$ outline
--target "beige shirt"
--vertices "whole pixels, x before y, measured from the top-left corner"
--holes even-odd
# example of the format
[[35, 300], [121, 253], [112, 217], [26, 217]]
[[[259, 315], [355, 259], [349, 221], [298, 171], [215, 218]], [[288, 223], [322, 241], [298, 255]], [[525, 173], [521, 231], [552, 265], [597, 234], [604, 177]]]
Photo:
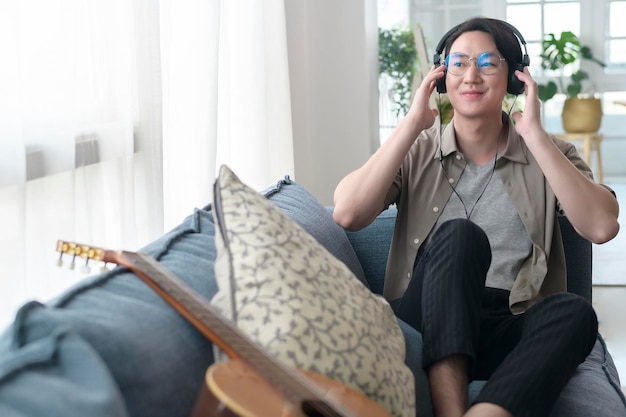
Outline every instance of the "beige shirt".
[[[441, 167], [439, 159], [439, 127], [435, 126], [422, 132], [409, 150], [385, 199], [385, 207], [395, 203], [399, 209], [389, 253], [383, 294], [388, 301], [400, 298], [406, 289], [411, 278], [415, 259], [421, 246], [426, 240], [453, 191], [448, 183], [454, 185], [459, 179], [466, 165], [464, 157], [457, 149], [453, 121], [443, 131], [441, 146], [446, 174]], [[511, 311], [515, 314], [521, 313], [546, 295], [560, 291], [566, 291], [566, 264], [558, 221], [556, 215], [560, 207], [536, 160], [513, 127], [509, 125], [507, 149], [497, 161], [496, 170], [532, 241], [531, 255], [525, 260], [515, 280], [510, 296]], [[553, 137], [555, 144], [572, 163], [588, 177], [592, 179], [592, 171], [580, 157], [573, 144]], [[508, 116], [503, 112], [503, 122], [508, 123]]]

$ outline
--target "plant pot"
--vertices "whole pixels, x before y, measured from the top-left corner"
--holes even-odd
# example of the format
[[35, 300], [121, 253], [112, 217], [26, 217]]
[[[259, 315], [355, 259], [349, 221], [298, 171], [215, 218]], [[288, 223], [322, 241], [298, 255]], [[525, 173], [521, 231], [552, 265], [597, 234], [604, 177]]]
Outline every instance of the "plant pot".
[[564, 131], [568, 133], [580, 133], [597, 132], [600, 127], [602, 119], [602, 113], [601, 100], [593, 97], [586, 98], [566, 98], [562, 112], [562, 123]]

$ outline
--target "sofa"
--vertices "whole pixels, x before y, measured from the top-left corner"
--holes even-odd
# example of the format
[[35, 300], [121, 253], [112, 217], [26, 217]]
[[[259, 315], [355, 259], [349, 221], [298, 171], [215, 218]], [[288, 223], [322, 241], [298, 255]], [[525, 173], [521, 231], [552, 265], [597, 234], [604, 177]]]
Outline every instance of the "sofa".
[[[155, 417], [190, 416], [204, 382], [205, 372], [219, 354], [211, 342], [132, 272], [126, 268], [116, 267], [109, 271], [88, 277], [50, 301], [32, 301], [22, 306], [11, 324], [0, 336], [0, 417], [66, 417], [71, 416], [110, 417]], [[371, 225], [358, 232], [346, 232], [332, 221], [332, 207], [324, 207], [304, 188], [287, 176], [258, 194], [301, 228], [336, 259], [373, 295], [382, 293], [386, 258], [396, 214], [394, 206], [382, 212]], [[216, 243], [219, 232], [215, 217], [214, 203], [196, 209], [176, 227], [140, 250], [154, 258], [206, 301], [211, 301], [219, 290], [215, 274], [219, 248]], [[626, 416], [626, 403], [615, 366], [602, 338], [599, 334], [595, 347], [565, 388], [551, 415], [555, 417], [610, 416]], [[566, 253], [569, 290], [591, 300], [591, 245], [577, 234], [565, 218], [560, 218]], [[433, 416], [427, 377], [421, 366], [421, 334], [400, 320], [396, 320], [405, 346], [403, 362], [412, 371], [415, 399], [415, 416]], [[470, 399], [481, 389], [485, 381], [473, 381], [469, 388]]]

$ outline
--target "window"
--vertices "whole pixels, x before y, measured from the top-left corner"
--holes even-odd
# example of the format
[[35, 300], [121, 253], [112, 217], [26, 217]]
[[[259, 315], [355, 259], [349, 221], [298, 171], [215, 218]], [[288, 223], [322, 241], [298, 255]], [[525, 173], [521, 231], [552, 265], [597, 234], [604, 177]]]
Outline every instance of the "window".
[[567, 30], [580, 35], [580, 2], [544, 1], [523, 1], [510, 0], [507, 2], [505, 19], [519, 30], [523, 35], [527, 43], [531, 64], [530, 68], [534, 77], [544, 75], [541, 68], [541, 43], [546, 34], [551, 33], [557, 34]]
[[608, 29], [605, 36], [604, 43], [606, 46], [606, 61], [609, 63], [608, 68], [608, 72], [622, 72], [626, 71], [626, 26], [623, 21], [623, 17], [626, 16], [626, 1], [609, 1], [606, 8], [607, 12], [606, 19], [608, 23]]
[[578, 35], [584, 43], [592, 48], [595, 56], [607, 64], [605, 70], [591, 64], [584, 69], [593, 77], [595, 87], [598, 93], [626, 91], [626, 87], [623, 76], [626, 72], [626, 28], [623, 23], [622, 19], [626, 12], [626, 1], [622, 0], [582, 0], [578, 1], [564, 0], [507, 0], [504, 18], [519, 29], [523, 33], [528, 44], [533, 76], [540, 78], [551, 74], [544, 74], [540, 66], [535, 64], [540, 62], [541, 40], [546, 33], [559, 33], [565, 30], [571, 31]]

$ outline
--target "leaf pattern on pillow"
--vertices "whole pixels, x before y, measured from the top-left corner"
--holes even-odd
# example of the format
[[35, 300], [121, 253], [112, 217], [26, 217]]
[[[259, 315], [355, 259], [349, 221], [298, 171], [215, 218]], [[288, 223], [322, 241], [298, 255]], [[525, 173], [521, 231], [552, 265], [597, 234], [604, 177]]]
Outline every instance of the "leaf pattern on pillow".
[[215, 266], [219, 291], [210, 303], [232, 320], [238, 327], [272, 354], [288, 364], [328, 376], [357, 390], [377, 402], [393, 416], [415, 416], [414, 376], [405, 364], [405, 344], [403, 335], [390, 306], [382, 297], [373, 293], [361, 283], [345, 264], [334, 257], [307, 232], [259, 193], [243, 184], [228, 167], [222, 166], [215, 188], [214, 216], [217, 225], [216, 242], [218, 254]]

